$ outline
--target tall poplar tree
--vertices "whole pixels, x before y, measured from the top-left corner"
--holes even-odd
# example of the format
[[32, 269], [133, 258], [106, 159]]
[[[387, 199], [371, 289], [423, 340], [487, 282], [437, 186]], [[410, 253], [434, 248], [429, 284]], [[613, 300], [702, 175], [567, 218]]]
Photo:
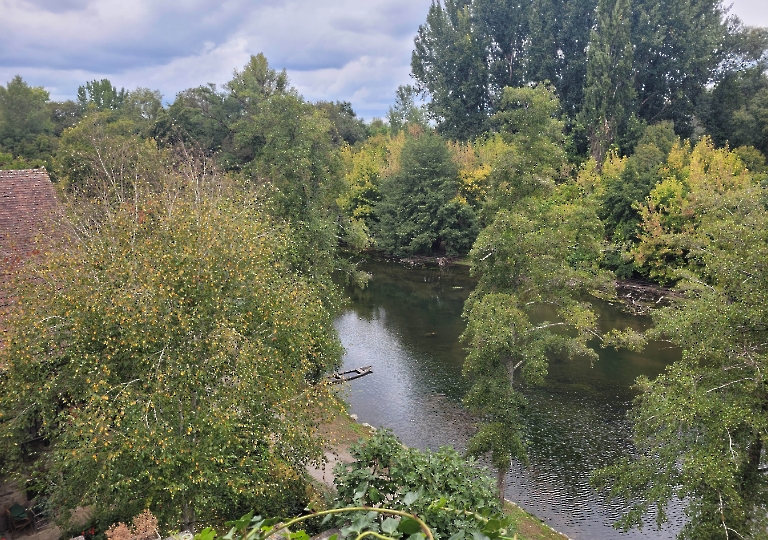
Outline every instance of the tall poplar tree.
[[411, 68], [419, 91], [429, 95], [431, 100], [427, 106], [430, 115], [436, 120], [438, 132], [450, 139], [465, 140], [477, 136], [485, 130], [491, 107], [491, 99], [488, 86], [488, 65], [486, 59], [486, 51], [489, 46], [485, 35], [477, 30], [468, 2], [446, 0], [445, 6], [433, 0], [425, 24], [419, 27], [412, 56]]
[[580, 121], [588, 136], [591, 154], [600, 168], [610, 146], [617, 138], [619, 130], [625, 126], [634, 105], [633, 70], [633, 52], [630, 38], [631, 32], [630, 23], [631, 9], [629, 0], [600, 0], [598, 7], [598, 19], [597, 28], [592, 31], [588, 53], [586, 87], [584, 93], [584, 102], [580, 117]]

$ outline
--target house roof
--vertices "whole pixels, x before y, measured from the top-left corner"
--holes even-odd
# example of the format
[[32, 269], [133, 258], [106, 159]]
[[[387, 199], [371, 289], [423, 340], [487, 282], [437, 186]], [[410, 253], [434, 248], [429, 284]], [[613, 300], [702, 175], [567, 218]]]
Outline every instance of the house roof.
[[8, 259], [27, 258], [34, 252], [37, 238], [50, 232], [52, 220], [60, 207], [54, 188], [46, 171], [42, 169], [28, 169], [24, 170], [0, 170], [0, 257], [5, 263]]
[[[5, 314], [12, 301], [12, 293], [9, 289], [12, 275], [21, 263], [33, 256], [39, 248], [38, 239], [49, 237], [53, 231], [53, 223], [61, 207], [50, 179], [46, 171], [42, 169], [28, 169], [24, 170], [0, 170], [0, 331], [2, 330]], [[0, 332], [0, 348], [3, 347], [2, 332]]]

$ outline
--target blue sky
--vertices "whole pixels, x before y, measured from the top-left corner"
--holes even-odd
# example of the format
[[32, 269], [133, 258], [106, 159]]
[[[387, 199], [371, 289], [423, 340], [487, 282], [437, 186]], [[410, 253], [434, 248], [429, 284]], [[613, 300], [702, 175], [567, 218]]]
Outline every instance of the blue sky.
[[[424, 22], [431, 0], [22, 0], [0, 0], [0, 85], [19, 74], [31, 85], [46, 87], [54, 100], [74, 98], [77, 87], [92, 79], [109, 78], [116, 86], [131, 89], [142, 86], [162, 91], [165, 101], [172, 101], [177, 91], [208, 83], [222, 84], [231, 78], [234, 69], [243, 67], [251, 54], [264, 52], [273, 68], [286, 68], [291, 82], [307, 100], [350, 101], [358, 115], [368, 120], [385, 114], [399, 85], [409, 83], [410, 56], [417, 27]], [[763, 0], [735, 0], [731, 11], [753, 26], [768, 26], [768, 11]]]

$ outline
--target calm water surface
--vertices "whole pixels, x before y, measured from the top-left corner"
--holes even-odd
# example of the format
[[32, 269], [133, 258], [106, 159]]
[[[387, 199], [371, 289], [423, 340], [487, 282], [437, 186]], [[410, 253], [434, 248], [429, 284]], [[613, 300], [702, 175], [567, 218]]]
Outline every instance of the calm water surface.
[[[475, 286], [466, 269], [410, 268], [394, 263], [365, 263], [361, 268], [374, 274], [366, 290], [349, 289], [350, 307], [335, 322], [346, 351], [343, 364], [347, 368], [372, 365], [375, 373], [351, 383], [346, 390], [351, 410], [363, 422], [392, 429], [408, 446], [436, 449], [447, 444], [462, 452], [473, 431], [473, 418], [462, 409], [460, 401], [469, 384], [460, 375], [465, 352], [457, 339], [465, 327], [461, 316], [464, 301]], [[672, 520], [677, 523], [660, 531], [647, 527], [642, 532], [620, 533], [610, 526], [620, 510], [609, 505], [588, 484], [589, 472], [610, 462], [628, 448], [629, 426], [624, 417], [634, 393], [630, 387], [637, 375], [655, 376], [679, 356], [679, 351], [654, 345], [641, 354], [610, 350], [598, 350], [601, 359], [592, 366], [587, 359], [552, 363], [544, 387], [524, 390], [529, 400], [529, 467], [514, 466], [507, 478], [506, 496], [573, 539], [597, 539], [674, 538], [680, 526], [682, 512], [678, 506], [670, 509]], [[606, 303], [600, 313], [603, 330], [628, 327], [642, 328], [648, 321], [624, 313]]]

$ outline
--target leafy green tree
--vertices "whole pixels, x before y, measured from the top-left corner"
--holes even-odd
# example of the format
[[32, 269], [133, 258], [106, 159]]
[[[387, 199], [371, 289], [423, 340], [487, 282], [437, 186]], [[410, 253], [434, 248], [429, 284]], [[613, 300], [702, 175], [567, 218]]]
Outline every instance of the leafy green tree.
[[230, 126], [241, 113], [241, 106], [238, 101], [219, 92], [214, 84], [185, 90], [179, 93], [174, 101], [168, 108], [159, 110], [152, 135], [161, 143], [171, 145], [181, 142], [199, 147], [210, 153], [217, 153], [219, 165], [226, 170], [237, 169], [242, 163], [235, 154], [232, 130]]
[[485, 51], [489, 45], [484, 35], [475, 31], [469, 2], [454, 0], [445, 0], [444, 5], [433, 0], [425, 24], [419, 27], [412, 56], [411, 67], [419, 91], [429, 95], [431, 101], [426, 105], [430, 115], [436, 122], [439, 133], [450, 139], [464, 140], [476, 137], [485, 131], [487, 119], [491, 108], [491, 97], [488, 86], [488, 67]]
[[162, 179], [160, 173], [163, 169], [162, 162], [166, 156], [151, 139], [143, 139], [136, 131], [136, 125], [132, 120], [114, 118], [111, 111], [91, 113], [75, 126], [64, 131], [61, 136], [59, 149], [53, 163], [53, 170], [65, 191], [76, 198], [86, 200], [97, 198], [113, 203], [125, 203], [134, 197], [137, 183], [148, 185], [159, 185]]
[[339, 211], [336, 200], [342, 189], [342, 162], [329, 134], [332, 125], [323, 113], [291, 93], [273, 95], [257, 105], [232, 125], [235, 148], [247, 161], [242, 170], [250, 186], [263, 191], [270, 201], [270, 211], [273, 215], [290, 223], [294, 232], [295, 264], [304, 273], [311, 275], [328, 275], [334, 264], [335, 249], [338, 242], [336, 221]]
[[722, 60], [726, 57], [726, 46], [729, 30], [720, 0], [672, 0], [662, 3], [652, 0], [632, 3], [632, 34], [631, 41], [634, 46], [634, 82], [639, 105], [638, 116], [649, 123], [671, 119], [678, 134], [686, 138], [692, 134], [695, 105], [705, 89], [708, 82], [714, 78]]
[[84, 86], [78, 86], [77, 97], [77, 101], [81, 109], [85, 111], [91, 106], [100, 111], [109, 110], [119, 110], [124, 104], [129, 93], [123, 87], [118, 91], [108, 79], [88, 81]]
[[404, 133], [394, 140], [387, 133], [370, 137], [361, 145], [355, 148], [348, 147], [342, 150], [342, 155], [345, 165], [344, 186], [337, 200], [340, 210], [348, 221], [344, 229], [344, 241], [353, 248], [362, 250], [371, 246], [374, 241], [372, 236], [379, 220], [376, 211], [376, 206], [381, 199], [380, 185], [388, 169], [393, 146], [399, 145], [400, 139], [404, 139]]
[[78, 104], [72, 100], [68, 100], [63, 102], [49, 102], [50, 117], [53, 124], [53, 133], [56, 137], [60, 137], [63, 131], [68, 128], [74, 127], [81, 118], [81, 110]]
[[521, 199], [547, 186], [560, 175], [560, 170], [565, 161], [564, 142], [564, 122], [556, 118], [560, 112], [560, 104], [553, 87], [541, 84], [533, 87], [505, 88], [497, 111], [491, 119], [506, 147], [498, 157], [490, 177], [490, 188], [484, 204], [483, 218], [487, 224], [491, 222], [497, 210], [513, 206]]
[[0, 85], [0, 146], [15, 157], [20, 157], [28, 159], [43, 159], [50, 156], [55, 149], [55, 140], [52, 136], [53, 126], [48, 108], [49, 94], [41, 87], [30, 87], [20, 76], [16, 76], [4, 87]]
[[765, 472], [765, 442], [768, 431], [765, 371], [766, 313], [768, 283], [765, 264], [768, 233], [764, 190], [753, 181], [728, 190], [719, 190], [715, 170], [709, 188], [697, 191], [697, 227], [677, 234], [688, 237], [689, 260], [696, 263], [678, 272], [679, 290], [684, 297], [653, 313], [654, 327], [649, 337], [667, 340], [683, 350], [682, 358], [654, 380], [640, 379], [637, 386], [641, 391], [631, 412], [636, 452], [597, 473], [593, 481], [627, 503], [628, 511], [619, 524], [627, 528], [641, 525], [652, 507], [660, 524], [667, 519], [666, 508], [672, 498], [681, 498], [686, 506], [687, 522], [679, 537], [689, 539], [766, 538], [768, 490]]
[[377, 246], [387, 253], [403, 256], [418, 254], [427, 255], [435, 253], [462, 254], [468, 252], [477, 233], [476, 217], [470, 206], [458, 199], [458, 172], [445, 142], [441, 137], [428, 133], [407, 140], [401, 154], [399, 172], [383, 180], [380, 191], [383, 200], [375, 208], [380, 220], [376, 237]]
[[[27, 472], [26, 458], [35, 457], [33, 478], [55, 507], [65, 513], [83, 505], [93, 508], [101, 526], [150, 508], [167, 525], [192, 529], [202, 524], [217, 525], [249, 508], [276, 516], [299, 513], [307, 502], [304, 465], [323, 456], [315, 428], [334, 398], [318, 376], [337, 365], [341, 350], [317, 283], [293, 270], [292, 229], [266, 215], [260, 202], [229, 187], [223, 178], [177, 162], [167, 167], [160, 185], [134, 185], [135, 196], [118, 204], [76, 205], [70, 241], [29, 267], [17, 312], [12, 320], [9, 344], [0, 354], [7, 370], [0, 383], [0, 440], [6, 468], [24, 477]], [[48, 450], [36, 454], [35, 439], [49, 442]]]
[[626, 129], [626, 123], [634, 105], [634, 90], [632, 82], [633, 56], [630, 34], [631, 13], [629, 0], [601, 0], [598, 4], [598, 25], [591, 35], [587, 63], [587, 76], [580, 121], [587, 130], [591, 155], [600, 169], [610, 147], [617, 138], [619, 130]]
[[[469, 451], [476, 455], [490, 453], [498, 474], [499, 497], [503, 497], [503, 481], [513, 458], [525, 462], [524, 423], [524, 400], [518, 393], [520, 383], [539, 384], [545, 379], [549, 359], [554, 355], [563, 357], [584, 356], [595, 359], [597, 355], [586, 343], [597, 335], [596, 317], [589, 298], [612, 295], [609, 276], [598, 268], [602, 244], [603, 228], [596, 214], [597, 201], [581, 194], [581, 187], [574, 181], [556, 182], [558, 159], [563, 160], [562, 123], [552, 117], [559, 105], [550, 88], [542, 87], [505, 90], [505, 106], [496, 116], [510, 147], [509, 155], [500, 158], [493, 173], [492, 206], [487, 207], [489, 224], [480, 233], [470, 253], [473, 273], [479, 276], [478, 285], [465, 303], [464, 316], [468, 322], [462, 338], [468, 350], [463, 373], [473, 384], [465, 399], [467, 405], [480, 419], [479, 430], [470, 440]], [[536, 320], [542, 312], [547, 312], [547, 321]]]
[[746, 146], [753, 146], [762, 151], [764, 155], [768, 155], [768, 78], [765, 73], [768, 66], [768, 29], [737, 26], [736, 30], [731, 33], [730, 55], [715, 85], [704, 93], [699, 100], [697, 108], [697, 115], [716, 145], [723, 146], [727, 144], [731, 147]]
[[508, 0], [474, 0], [468, 1], [433, 2], [426, 23], [420, 27], [412, 57], [412, 73], [419, 89], [432, 97], [427, 109], [437, 121], [440, 132], [452, 139], [464, 140], [473, 138], [487, 129], [486, 121], [496, 108], [506, 86], [517, 87], [530, 83], [550, 81], [557, 89], [567, 114], [572, 118], [580, 108], [586, 67], [585, 47], [594, 21], [595, 1], [530, 0], [523, 2]]
[[417, 125], [425, 129], [427, 128], [427, 121], [425, 111], [420, 107], [416, 106], [415, 101], [417, 94], [416, 89], [410, 85], [402, 85], [397, 88], [395, 104], [388, 109], [387, 118], [389, 123], [391, 134], [396, 135], [410, 124]]
[[635, 241], [638, 233], [638, 227], [641, 220], [638, 207], [645, 199], [656, 184], [662, 179], [660, 171], [674, 145], [678, 140], [671, 122], [662, 122], [654, 125], [647, 126], [632, 155], [628, 158], [621, 159], [617, 157], [608, 159], [615, 162], [609, 165], [607, 161], [605, 166], [610, 172], [604, 171], [602, 182], [604, 186], [601, 203], [598, 213], [604, 224], [607, 236], [618, 244], [627, 241]]
[[323, 101], [315, 103], [315, 107], [325, 112], [331, 123], [331, 128], [330, 135], [333, 142], [337, 147], [344, 143], [351, 146], [364, 141], [368, 136], [368, 130], [363, 120], [358, 118], [350, 102], [323, 102]]
[[[563, 110], [570, 123], [582, 106], [587, 67], [587, 44], [590, 40], [590, 32], [594, 28], [597, 0], [532, 0], [527, 10], [529, 34], [525, 37], [527, 44], [524, 59], [526, 70], [525, 78], [522, 83], [527, 84], [547, 81], [555, 87]], [[522, 86], [521, 82], [512, 86]]]

